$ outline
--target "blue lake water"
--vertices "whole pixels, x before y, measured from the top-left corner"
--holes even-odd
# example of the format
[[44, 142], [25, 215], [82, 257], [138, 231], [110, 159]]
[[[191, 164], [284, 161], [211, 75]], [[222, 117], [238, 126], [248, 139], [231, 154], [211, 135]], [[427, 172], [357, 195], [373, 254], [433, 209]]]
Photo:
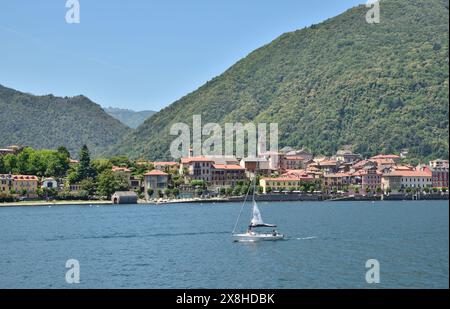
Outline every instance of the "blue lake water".
[[[157, 206], [72, 206], [0, 208], [0, 288], [449, 288], [449, 208], [448, 201], [397, 201], [393, 202], [319, 202], [259, 203], [264, 220], [279, 225], [278, 230], [288, 236], [287, 240], [275, 242], [247, 243], [232, 243], [231, 232], [241, 206], [239, 203], [215, 204], [192, 204]], [[366, 271], [365, 264], [368, 259], [377, 259], [380, 264], [381, 284], [368, 284], [365, 279]], [[67, 259], [77, 259], [80, 263], [80, 284], [70, 286], [65, 280]], [[240, 227], [243, 231], [250, 218], [250, 205], [245, 210]]]

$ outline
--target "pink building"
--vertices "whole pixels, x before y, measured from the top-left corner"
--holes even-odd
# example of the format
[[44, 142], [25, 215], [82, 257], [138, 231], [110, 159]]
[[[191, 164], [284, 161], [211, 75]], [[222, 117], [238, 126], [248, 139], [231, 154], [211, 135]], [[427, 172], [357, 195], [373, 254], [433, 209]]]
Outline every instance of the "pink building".
[[363, 189], [370, 188], [371, 191], [375, 193], [378, 188], [381, 188], [382, 181], [382, 173], [380, 172], [375, 168], [367, 168], [369, 169], [364, 169], [358, 172], [359, 175], [361, 179], [361, 185]]

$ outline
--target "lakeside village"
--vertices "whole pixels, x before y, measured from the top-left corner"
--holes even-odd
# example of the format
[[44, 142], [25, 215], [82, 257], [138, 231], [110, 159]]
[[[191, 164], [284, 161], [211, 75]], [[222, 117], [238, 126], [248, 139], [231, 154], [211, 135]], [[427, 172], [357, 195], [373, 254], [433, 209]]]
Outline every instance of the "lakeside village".
[[256, 196], [258, 200], [275, 201], [316, 200], [421, 199], [448, 199], [448, 186], [449, 164], [448, 160], [436, 160], [414, 166], [405, 163], [405, 154], [382, 154], [364, 159], [347, 148], [339, 151], [332, 157], [315, 156], [306, 150], [297, 150], [287, 147], [278, 152], [269, 152], [257, 158], [242, 159], [231, 157], [186, 157], [177, 162], [151, 162], [144, 160], [132, 161], [125, 157], [117, 157], [91, 160], [88, 148], [84, 146], [80, 151], [78, 160], [71, 159], [69, 152], [63, 147], [53, 150], [35, 150], [28, 147], [11, 146], [0, 150], [0, 203], [27, 201], [109, 201], [116, 204], [178, 202], [207, 200], [234, 201], [242, 200], [247, 193], [253, 194], [252, 180], [256, 177]]

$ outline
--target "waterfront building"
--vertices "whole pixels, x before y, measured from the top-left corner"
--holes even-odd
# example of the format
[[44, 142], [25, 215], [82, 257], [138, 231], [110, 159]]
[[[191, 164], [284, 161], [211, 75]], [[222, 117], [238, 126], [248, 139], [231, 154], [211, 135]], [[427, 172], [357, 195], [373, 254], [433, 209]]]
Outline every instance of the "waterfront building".
[[301, 186], [307, 183], [313, 183], [317, 181], [313, 176], [309, 175], [307, 171], [298, 169], [296, 170], [289, 170], [281, 176], [269, 178], [269, 177], [262, 178], [260, 181], [260, 185], [263, 189], [263, 193], [267, 193], [269, 187], [273, 191], [284, 191], [299, 190]]
[[353, 180], [354, 178], [352, 174], [350, 173], [332, 173], [328, 174], [324, 174], [323, 177], [323, 185], [329, 190], [337, 189], [338, 190], [342, 190], [352, 184], [353, 184]]
[[186, 181], [189, 182], [193, 180], [201, 180], [206, 183], [210, 183], [212, 179], [212, 168], [215, 163], [213, 159], [205, 157], [190, 157], [186, 158], [182, 158], [179, 170], [180, 174], [185, 176]]
[[215, 187], [232, 187], [236, 186], [238, 181], [243, 181], [246, 180], [245, 169], [239, 165], [233, 164], [234, 165], [222, 164], [214, 164], [212, 170], [212, 174], [211, 185]]
[[[154, 170], [144, 174], [144, 188], [146, 199], [155, 198], [153, 197], [158, 197], [158, 191], [164, 192], [163, 191], [168, 188], [169, 176], [170, 175], [166, 173], [158, 170]], [[152, 196], [149, 196], [149, 189], [152, 189]]]
[[388, 193], [389, 191], [393, 193], [397, 193], [401, 191], [402, 189], [402, 176], [400, 172], [401, 171], [397, 171], [393, 170], [383, 174], [381, 178], [381, 187], [384, 193]]
[[120, 191], [116, 192], [112, 195], [111, 200], [113, 203], [114, 204], [137, 204], [138, 198], [137, 194], [133, 191]]
[[431, 167], [429, 168], [432, 174], [432, 186], [435, 188], [448, 188], [449, 186], [449, 168], [447, 167]]
[[371, 192], [375, 192], [378, 190], [377, 189], [381, 188], [381, 182], [382, 172], [378, 171], [376, 167], [367, 167], [359, 171], [353, 174], [356, 176], [360, 176], [360, 183], [364, 191], [367, 187]]
[[314, 182], [314, 178], [307, 176], [297, 177], [290, 175], [284, 175], [279, 177], [273, 178], [266, 177], [260, 179], [260, 183], [259, 183], [262, 188], [263, 193], [266, 194], [270, 191], [275, 192], [280, 192], [296, 190], [300, 190], [301, 186], [306, 182]]
[[434, 160], [429, 162], [429, 168], [432, 174], [432, 186], [435, 188], [448, 188], [449, 184], [449, 161], [447, 160]]
[[[386, 191], [389, 187], [393, 191], [403, 191], [408, 188], [412, 188], [423, 189], [427, 187], [432, 187], [432, 176], [431, 172], [426, 170], [422, 170], [394, 169], [389, 173], [383, 175], [384, 180], [383, 189]], [[398, 182], [400, 181], [400, 187]], [[389, 183], [386, 182], [389, 180]]]
[[38, 177], [33, 175], [12, 175], [12, 190], [18, 194], [25, 195], [28, 197], [33, 197], [31, 198], [37, 197], [38, 181], [39, 183]]

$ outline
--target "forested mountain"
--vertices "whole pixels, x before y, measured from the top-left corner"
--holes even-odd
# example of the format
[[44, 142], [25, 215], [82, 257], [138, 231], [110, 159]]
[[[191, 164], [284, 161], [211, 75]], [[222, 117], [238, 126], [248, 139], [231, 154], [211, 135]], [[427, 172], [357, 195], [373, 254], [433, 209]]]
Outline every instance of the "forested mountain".
[[97, 104], [83, 96], [61, 98], [52, 95], [38, 96], [20, 92], [0, 85], [0, 147], [4, 147], [12, 144], [30, 146], [37, 149], [55, 149], [61, 146], [65, 146], [73, 156], [76, 156], [81, 147], [86, 144], [94, 155], [103, 152], [105, 148], [117, 142], [130, 129], [120, 122], [109, 115]]
[[108, 114], [122, 122], [124, 124], [134, 129], [140, 125], [147, 119], [157, 112], [153, 111], [135, 111], [127, 109], [109, 107], [104, 109]]
[[395, 152], [403, 148], [409, 148], [410, 155], [421, 158], [432, 157], [448, 157], [449, 39], [449, 17], [448, 0], [381, 0], [381, 22], [377, 24], [366, 23], [366, 14], [369, 9], [362, 5], [317, 25], [282, 35], [269, 44], [253, 52], [222, 74], [163, 110], [152, 117], [110, 150], [109, 154], [125, 154], [135, 157], [143, 156], [152, 159], [170, 159], [169, 146], [174, 137], [169, 136], [170, 125], [177, 122], [191, 123], [193, 114], [201, 114], [204, 122], [278, 122], [280, 129], [280, 146], [307, 147], [315, 153], [332, 154], [342, 145], [353, 144], [354, 150], [365, 155]]

